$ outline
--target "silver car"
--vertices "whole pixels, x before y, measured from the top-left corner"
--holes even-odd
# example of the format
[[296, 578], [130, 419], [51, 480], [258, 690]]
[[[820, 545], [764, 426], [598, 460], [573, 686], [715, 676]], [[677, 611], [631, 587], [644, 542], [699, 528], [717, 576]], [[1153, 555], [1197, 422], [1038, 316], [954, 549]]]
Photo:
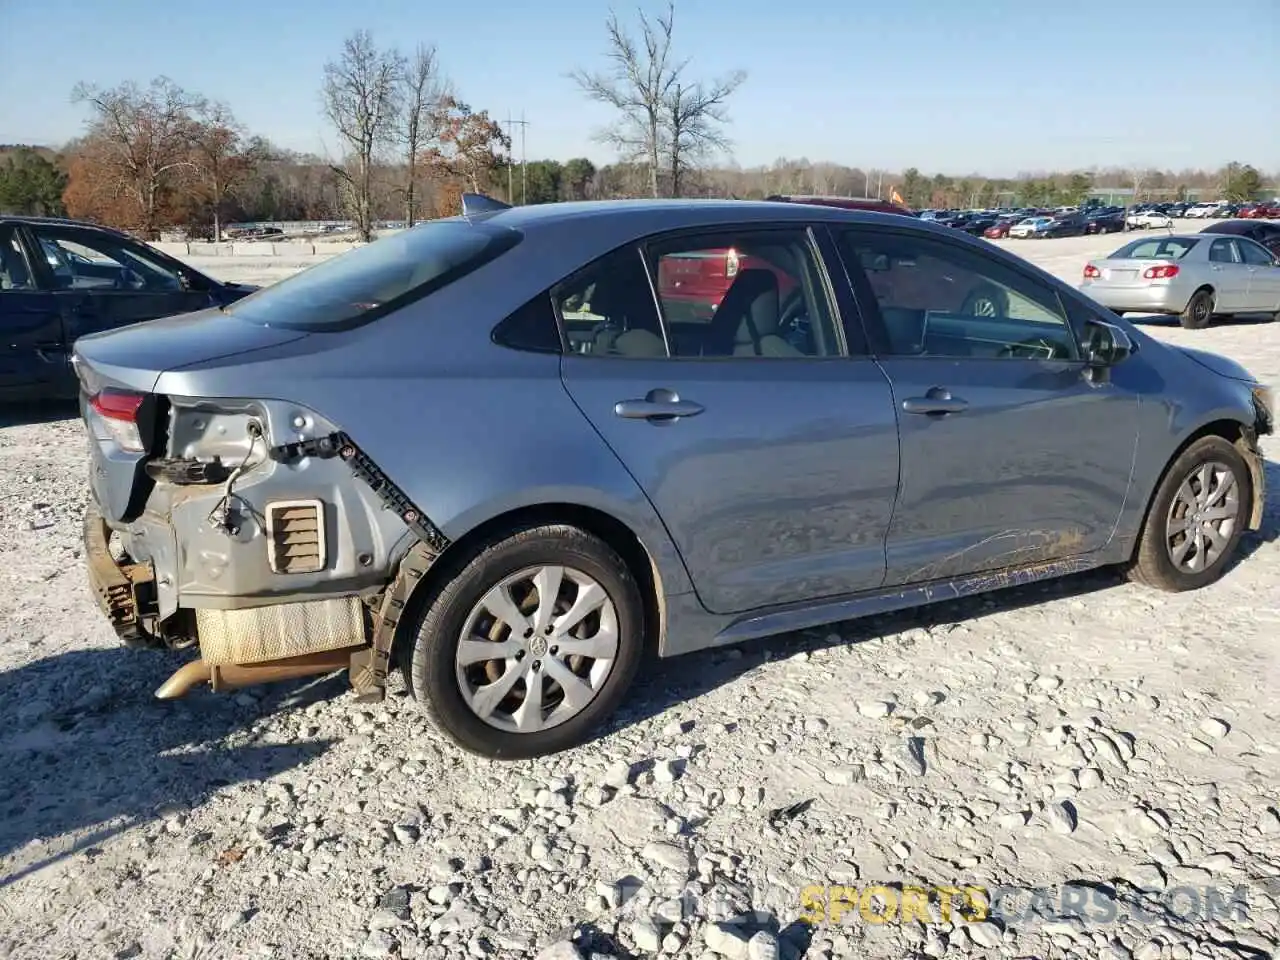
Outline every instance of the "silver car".
[[395, 666], [446, 732], [472, 751], [509, 758], [561, 750], [598, 732], [650, 652], [665, 657], [1112, 564], [1165, 591], [1203, 587], [1228, 571], [1243, 534], [1262, 523], [1265, 473], [1256, 440], [1273, 429], [1270, 394], [1230, 359], [1162, 344], [1026, 261], [961, 232], [899, 216], [793, 203], [628, 201], [507, 207], [468, 198], [467, 215], [418, 225], [312, 268], [228, 306], [82, 338], [74, 346], [93, 463], [85, 539], [90, 580], [113, 627], [128, 645], [200, 650], [157, 691], [160, 696], [347, 669], [361, 698], [381, 699]]
[[1116, 312], [1178, 315], [1184, 328], [1204, 328], [1214, 316], [1253, 313], [1280, 315], [1280, 261], [1262, 245], [1244, 237], [1206, 233], [1135, 239], [1104, 259], [1090, 261], [1084, 268], [1080, 291]]

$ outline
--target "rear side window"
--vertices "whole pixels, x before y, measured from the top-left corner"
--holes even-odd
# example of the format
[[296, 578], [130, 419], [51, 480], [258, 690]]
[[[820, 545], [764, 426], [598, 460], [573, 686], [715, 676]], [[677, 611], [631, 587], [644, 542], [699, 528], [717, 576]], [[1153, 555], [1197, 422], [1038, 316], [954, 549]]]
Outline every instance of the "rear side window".
[[1110, 255], [1110, 259], [1180, 259], [1198, 244], [1199, 240], [1189, 239], [1143, 239], [1131, 242]]
[[351, 328], [378, 319], [459, 279], [515, 246], [521, 240], [520, 232], [485, 222], [450, 219], [427, 223], [384, 237], [356, 250], [324, 262], [255, 293], [226, 308], [227, 314], [264, 325], [311, 331], [328, 331]]

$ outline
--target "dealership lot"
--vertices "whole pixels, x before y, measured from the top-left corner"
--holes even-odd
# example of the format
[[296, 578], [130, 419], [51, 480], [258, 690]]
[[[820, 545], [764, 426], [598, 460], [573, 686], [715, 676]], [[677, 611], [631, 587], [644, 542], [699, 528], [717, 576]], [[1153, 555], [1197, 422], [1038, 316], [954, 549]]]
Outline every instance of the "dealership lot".
[[[88, 596], [78, 538], [86, 464], [81, 426], [54, 413], [0, 429], [0, 758], [10, 772], [0, 783], [0, 953], [15, 956], [531, 956], [569, 934], [603, 954], [747, 955], [739, 930], [780, 932], [784, 955], [843, 956], [1234, 957], [1271, 956], [1280, 942], [1280, 610], [1280, 443], [1264, 439], [1272, 498], [1239, 566], [1213, 588], [1184, 595], [1154, 594], [1102, 573], [692, 656], [653, 668], [604, 739], [543, 761], [501, 765], [460, 754], [399, 691], [378, 707], [356, 704], [340, 678], [157, 703], [150, 694], [181, 659], [120, 649]], [[986, 920], [876, 924], [854, 908], [833, 928], [796, 925], [808, 886], [974, 885], [1058, 888], [1073, 881], [1106, 885], [1124, 908], [1114, 920], [994, 916]], [[1167, 318], [1144, 325], [1154, 336], [1231, 355], [1273, 386], [1280, 385], [1280, 325], [1238, 319], [1191, 332]], [[1123, 237], [996, 241], [1076, 283], [1085, 262], [1123, 244]], [[221, 279], [271, 283], [319, 258], [192, 257], [191, 264]], [[1225, 897], [1243, 888], [1249, 909], [1209, 915], [1210, 888]], [[750, 906], [759, 913], [737, 928], [715, 923]], [[636, 878], [645, 889], [621, 904]]]

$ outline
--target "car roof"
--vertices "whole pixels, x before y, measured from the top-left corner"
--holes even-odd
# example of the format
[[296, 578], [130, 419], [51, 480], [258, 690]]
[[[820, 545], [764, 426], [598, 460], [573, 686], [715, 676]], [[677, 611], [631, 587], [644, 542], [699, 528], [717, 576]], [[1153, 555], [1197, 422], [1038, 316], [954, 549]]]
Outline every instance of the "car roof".
[[73, 227], [96, 230], [119, 235], [127, 235], [122, 231], [114, 228], [72, 218], [20, 215], [0, 214], [0, 223], [19, 223], [35, 225], [43, 225]]
[[772, 201], [701, 199], [625, 199], [570, 202], [521, 206], [473, 215], [470, 219], [523, 230], [554, 230], [558, 227], [590, 221], [597, 227], [606, 222], [623, 233], [645, 234], [679, 229], [778, 221], [810, 222], [820, 220], [873, 223], [879, 225], [901, 224], [902, 215], [867, 209]]

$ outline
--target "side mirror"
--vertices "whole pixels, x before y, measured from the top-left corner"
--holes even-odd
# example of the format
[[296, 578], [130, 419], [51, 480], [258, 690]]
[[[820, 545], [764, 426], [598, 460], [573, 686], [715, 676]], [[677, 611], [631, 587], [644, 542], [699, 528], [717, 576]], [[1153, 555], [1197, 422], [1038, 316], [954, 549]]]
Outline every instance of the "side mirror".
[[1088, 366], [1095, 369], [1111, 367], [1123, 361], [1134, 352], [1134, 344], [1126, 332], [1119, 326], [1096, 319], [1089, 319], [1085, 325], [1084, 358]]

